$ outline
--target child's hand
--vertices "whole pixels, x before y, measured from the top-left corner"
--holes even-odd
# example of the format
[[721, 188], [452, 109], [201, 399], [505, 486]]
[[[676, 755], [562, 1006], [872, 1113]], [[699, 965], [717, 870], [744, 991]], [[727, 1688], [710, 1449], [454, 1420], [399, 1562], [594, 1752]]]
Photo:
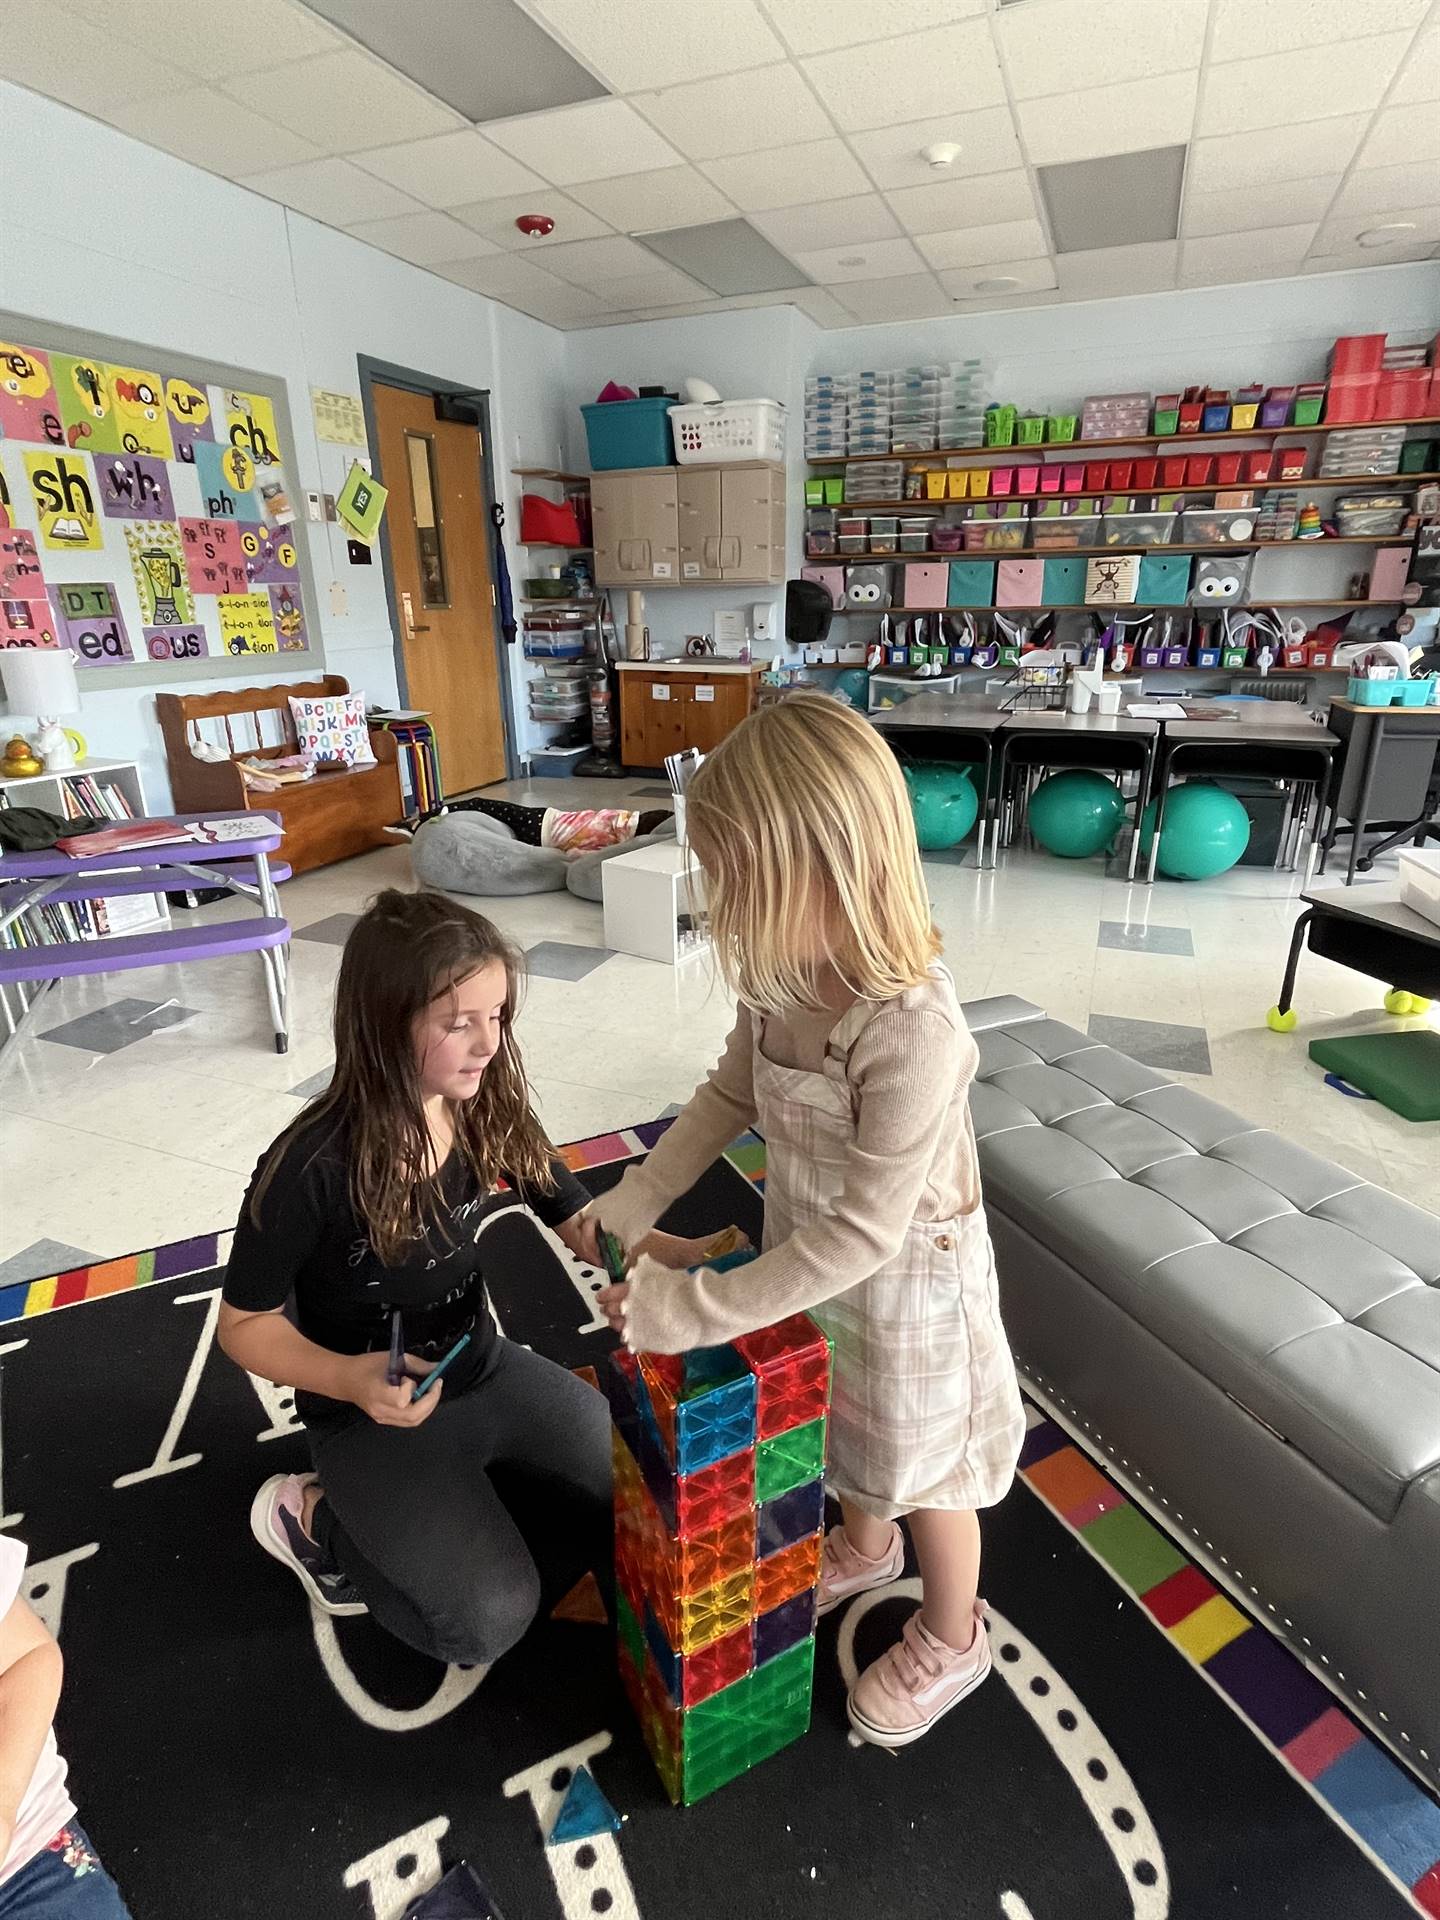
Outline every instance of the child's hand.
[[387, 1380], [389, 1352], [376, 1352], [354, 1356], [347, 1364], [348, 1379], [346, 1397], [379, 1425], [414, 1428], [430, 1417], [444, 1390], [445, 1380], [440, 1377], [419, 1401], [413, 1399], [415, 1384], [431, 1370], [431, 1364], [408, 1353], [403, 1357], [409, 1378], [397, 1385], [391, 1386]]
[[628, 1283], [610, 1285], [595, 1296], [597, 1304], [606, 1316], [612, 1331], [624, 1335], [624, 1309], [631, 1290]]
[[[670, 1268], [684, 1269], [703, 1264], [710, 1249], [720, 1236], [714, 1233], [692, 1239], [682, 1238], [654, 1230], [634, 1250], [634, 1257], [645, 1255]], [[732, 1229], [735, 1250], [749, 1249], [749, 1239], [737, 1229]]]
[[599, 1243], [599, 1221], [593, 1203], [555, 1229], [558, 1238], [577, 1259], [590, 1266], [604, 1266]]

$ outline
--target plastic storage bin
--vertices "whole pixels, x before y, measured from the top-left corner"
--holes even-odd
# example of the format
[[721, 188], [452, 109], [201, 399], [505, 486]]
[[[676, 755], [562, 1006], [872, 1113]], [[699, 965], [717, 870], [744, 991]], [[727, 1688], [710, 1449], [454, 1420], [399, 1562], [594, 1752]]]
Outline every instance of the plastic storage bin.
[[[1093, 548], [1100, 543], [1102, 516], [1092, 511], [1053, 513], [1043, 510], [1037, 512], [1031, 523], [1029, 544], [1037, 548], [1069, 550]], [[1066, 507], [1078, 503], [1065, 502]]]
[[964, 522], [963, 533], [965, 551], [1002, 551], [1021, 548], [1027, 545], [1028, 523], [1023, 516], [1014, 518], [981, 513]]
[[1146, 512], [1112, 512], [1104, 514], [1100, 539], [1102, 545], [1128, 547], [1165, 545], [1171, 541], [1177, 514], [1167, 511]]
[[1212, 545], [1249, 542], [1256, 539], [1258, 516], [1256, 508], [1220, 508], [1213, 506], [1186, 508], [1181, 515], [1181, 539], [1185, 544]]
[[1402, 494], [1378, 492], [1371, 494], [1346, 496], [1336, 503], [1335, 509], [1338, 532], [1343, 537], [1388, 537], [1399, 532], [1409, 506], [1409, 496]]
[[661, 395], [627, 401], [599, 402], [581, 406], [585, 422], [590, 465], [596, 471], [675, 465], [675, 453], [670, 416], [674, 406], [670, 397]]
[[1401, 902], [1411, 910], [1440, 925], [1440, 851], [1404, 849], [1399, 852]]

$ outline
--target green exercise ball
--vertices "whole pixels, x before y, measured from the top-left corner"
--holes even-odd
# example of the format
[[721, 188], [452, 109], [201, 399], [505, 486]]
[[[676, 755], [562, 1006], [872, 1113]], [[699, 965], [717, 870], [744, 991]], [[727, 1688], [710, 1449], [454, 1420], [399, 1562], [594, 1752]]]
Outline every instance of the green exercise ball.
[[864, 668], [844, 669], [836, 675], [833, 685], [834, 696], [862, 713], [869, 712], [869, 671]]
[[1052, 854], [1071, 859], [1088, 858], [1110, 847], [1125, 819], [1124, 797], [1115, 782], [1094, 769], [1074, 768], [1051, 774], [1041, 781], [1028, 803], [1028, 822], [1035, 839]]
[[[1157, 864], [1160, 872], [1171, 878], [1190, 880], [1209, 879], [1227, 871], [1239, 861], [1247, 848], [1252, 822], [1237, 797], [1209, 781], [1191, 781], [1173, 788], [1168, 794]], [[1153, 800], [1145, 811], [1141, 832], [1142, 853], [1148, 858], [1154, 835], [1156, 804]]]
[[958, 845], [973, 828], [979, 811], [979, 797], [973, 785], [968, 767], [951, 763], [921, 762], [904, 765], [902, 769], [909, 793], [919, 846], [925, 850], [944, 850]]

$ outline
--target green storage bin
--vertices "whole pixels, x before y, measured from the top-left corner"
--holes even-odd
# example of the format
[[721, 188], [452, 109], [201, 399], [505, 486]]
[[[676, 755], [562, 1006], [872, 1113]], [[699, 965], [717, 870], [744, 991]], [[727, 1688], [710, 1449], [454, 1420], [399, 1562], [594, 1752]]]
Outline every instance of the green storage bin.
[[1294, 404], [1293, 419], [1292, 424], [1296, 426], [1312, 426], [1319, 423], [1324, 403], [1324, 395], [1298, 395]]
[[1075, 440], [1078, 424], [1078, 415], [1058, 415], [1049, 417], [1047, 427], [1047, 438], [1050, 443], [1069, 443]]
[[1168, 437], [1177, 435], [1179, 426], [1179, 408], [1155, 408], [1153, 418], [1153, 433], [1159, 437]]
[[1403, 443], [1401, 450], [1398, 471], [1405, 474], [1435, 471], [1435, 442], [1425, 439], [1411, 439]]
[[1141, 556], [1137, 601], [1140, 605], [1184, 605], [1187, 596], [1191, 564], [1191, 555], [1150, 551]]
[[994, 604], [995, 562], [964, 559], [951, 561], [947, 604], [953, 607], [989, 607]]
[[1046, 416], [1028, 414], [1019, 417], [1017, 437], [1020, 444], [1027, 445], [1041, 445], [1045, 439], [1047, 423]]
[[984, 416], [985, 443], [987, 447], [1012, 445], [1015, 439], [1017, 416], [1017, 409], [1011, 405], [989, 407]]
[[840, 505], [844, 503], [845, 491], [845, 483], [843, 477], [827, 477], [824, 481], [824, 503], [828, 505]]
[[1085, 557], [1057, 557], [1047, 556], [1044, 561], [1042, 604], [1046, 606], [1074, 606], [1084, 602], [1085, 595], [1086, 563]]
[[819, 506], [825, 503], [825, 482], [823, 478], [812, 478], [805, 481], [805, 502], [807, 506]]

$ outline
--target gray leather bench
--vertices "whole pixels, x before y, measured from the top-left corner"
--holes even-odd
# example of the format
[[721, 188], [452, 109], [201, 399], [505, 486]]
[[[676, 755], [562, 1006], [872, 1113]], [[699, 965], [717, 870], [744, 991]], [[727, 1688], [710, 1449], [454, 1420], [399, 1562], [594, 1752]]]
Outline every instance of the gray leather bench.
[[1005, 996], [965, 1007], [982, 1055], [971, 1103], [1008, 1329], [1023, 1374], [1129, 1475], [1216, 1570], [1431, 1783], [1440, 1782], [1440, 1219], [1057, 1021], [1026, 1001]]

